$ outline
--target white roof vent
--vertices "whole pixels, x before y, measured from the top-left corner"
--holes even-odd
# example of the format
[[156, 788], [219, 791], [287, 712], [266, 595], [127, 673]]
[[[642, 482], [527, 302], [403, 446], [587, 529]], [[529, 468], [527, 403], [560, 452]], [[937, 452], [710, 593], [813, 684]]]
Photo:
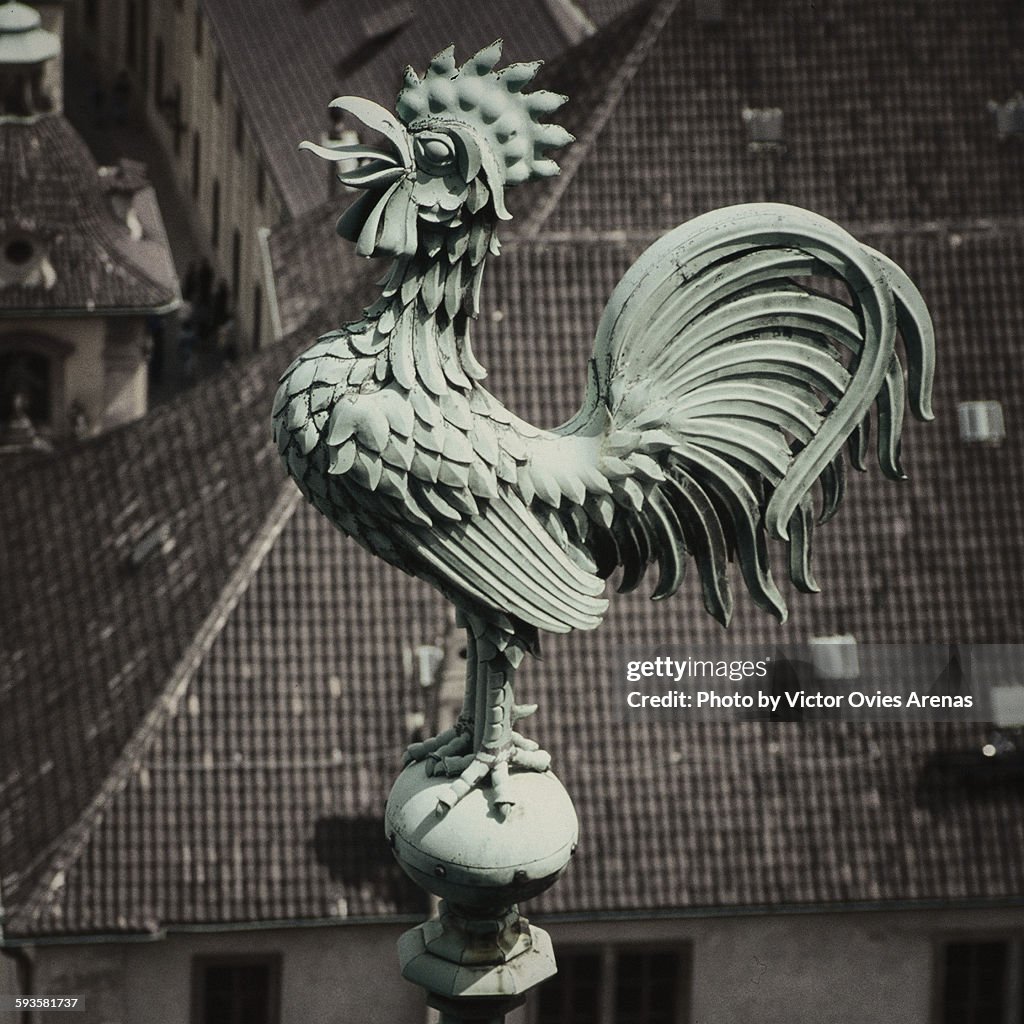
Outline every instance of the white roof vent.
[[1024, 94], [1019, 93], [1002, 103], [993, 100], [989, 101], [988, 108], [995, 118], [996, 129], [998, 137], [1001, 141], [1013, 136], [1019, 136], [1024, 135]]
[[424, 688], [432, 687], [437, 680], [437, 671], [444, 657], [444, 649], [436, 645], [418, 645], [413, 650], [418, 681], [420, 686]]
[[747, 134], [749, 148], [753, 151], [782, 148], [784, 142], [784, 111], [777, 107], [753, 108], [745, 107], [741, 114]]
[[814, 637], [808, 640], [810, 659], [817, 678], [823, 681], [834, 681], [855, 679], [859, 677], [859, 658], [856, 638], [848, 634]]
[[994, 686], [990, 695], [993, 725], [1003, 728], [1015, 728], [1024, 727], [1024, 686], [1020, 685]]
[[1001, 443], [1006, 435], [1002, 405], [998, 400], [960, 402], [958, 406], [958, 414], [960, 437], [965, 443], [983, 443], [993, 445]]

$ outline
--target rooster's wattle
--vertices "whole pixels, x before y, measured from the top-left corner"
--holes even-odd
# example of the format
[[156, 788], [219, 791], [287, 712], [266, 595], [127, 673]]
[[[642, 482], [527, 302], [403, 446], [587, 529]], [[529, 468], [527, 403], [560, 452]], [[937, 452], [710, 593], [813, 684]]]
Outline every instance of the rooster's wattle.
[[[621, 567], [621, 589], [633, 588], [653, 561], [660, 568], [655, 599], [677, 591], [689, 556], [696, 560], [706, 609], [725, 624], [731, 611], [727, 564], [734, 559], [756, 603], [783, 619], [786, 604], [769, 571], [769, 537], [787, 542], [789, 576], [800, 590], [816, 590], [809, 564], [811, 528], [833, 514], [843, 493], [845, 447], [855, 465], [863, 464], [870, 410], [877, 406], [879, 462], [886, 475], [900, 477], [899, 440], [906, 393], [917, 417], [931, 418], [932, 332], [928, 313], [915, 287], [898, 267], [824, 218], [788, 205], [742, 205], [706, 214], [672, 231], [643, 253], [615, 290], [600, 321], [581, 410], [557, 430], [538, 429], [516, 417], [486, 390], [469, 338], [486, 257], [498, 252], [496, 224], [507, 219], [506, 188], [559, 170], [544, 152], [572, 141], [564, 128], [541, 121], [565, 100], [549, 91], [525, 92], [539, 65], [517, 63], [495, 72], [501, 46], [497, 42], [457, 67], [451, 48], [436, 56], [422, 78], [409, 69], [393, 115], [370, 101], [346, 96], [332, 103], [384, 137], [385, 148], [305, 146], [328, 160], [357, 162], [338, 178], [365, 191], [337, 225], [362, 255], [392, 259], [381, 297], [355, 322], [323, 336], [284, 372], [274, 408], [274, 434], [287, 468], [304, 495], [335, 525], [375, 555], [435, 586], [456, 605], [470, 642], [463, 712], [452, 729], [409, 750], [433, 772], [453, 777], [440, 811], [489, 778], [501, 813], [508, 813], [508, 767], [545, 770], [550, 758], [512, 728], [530, 710], [513, 703], [512, 677], [525, 652], [536, 650], [539, 630], [593, 629], [605, 612], [604, 580]], [[846, 302], [797, 283], [813, 275], [827, 275], [847, 286]], [[905, 346], [909, 387], [894, 349], [898, 331]]]

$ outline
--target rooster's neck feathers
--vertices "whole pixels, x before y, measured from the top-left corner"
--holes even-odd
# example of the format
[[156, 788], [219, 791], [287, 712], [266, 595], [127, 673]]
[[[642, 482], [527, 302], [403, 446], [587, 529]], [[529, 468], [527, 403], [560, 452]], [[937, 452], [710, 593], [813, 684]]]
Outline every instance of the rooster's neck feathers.
[[415, 368], [415, 377], [433, 393], [440, 393], [443, 385], [469, 389], [473, 380], [482, 380], [487, 374], [470, 351], [469, 322], [478, 315], [482, 280], [487, 255], [498, 253], [498, 242], [493, 223], [481, 218], [472, 223], [424, 235], [416, 256], [396, 258], [382, 282], [382, 295], [364, 311], [365, 319], [374, 326], [377, 334], [388, 338], [387, 357], [391, 365], [389, 375], [408, 388], [413, 382], [411, 368]]

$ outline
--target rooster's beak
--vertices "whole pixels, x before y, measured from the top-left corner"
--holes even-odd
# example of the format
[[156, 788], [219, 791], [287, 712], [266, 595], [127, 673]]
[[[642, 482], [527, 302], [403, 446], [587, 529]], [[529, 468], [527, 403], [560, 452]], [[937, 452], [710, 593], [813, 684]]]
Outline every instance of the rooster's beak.
[[299, 149], [308, 150], [323, 158], [334, 162], [345, 161], [357, 162], [354, 167], [339, 172], [337, 176], [341, 182], [352, 187], [367, 189], [378, 189], [388, 186], [406, 174], [413, 165], [413, 156], [409, 139], [404, 127], [389, 111], [375, 103], [359, 97], [344, 96], [331, 101], [330, 107], [350, 113], [371, 129], [382, 134], [390, 145], [382, 149], [361, 145], [320, 146], [307, 141], [300, 143]]
[[417, 207], [412, 195], [415, 163], [410, 139], [405, 128], [389, 111], [374, 103], [358, 97], [341, 97], [330, 103], [331, 107], [345, 111], [355, 116], [369, 128], [381, 134], [386, 141], [384, 148], [373, 148], [361, 145], [326, 147], [304, 142], [299, 146], [333, 162], [348, 160], [356, 165], [340, 172], [337, 177], [345, 184], [366, 191], [343, 214], [337, 224], [337, 234], [356, 243], [356, 254], [363, 256], [414, 255], [418, 246]]

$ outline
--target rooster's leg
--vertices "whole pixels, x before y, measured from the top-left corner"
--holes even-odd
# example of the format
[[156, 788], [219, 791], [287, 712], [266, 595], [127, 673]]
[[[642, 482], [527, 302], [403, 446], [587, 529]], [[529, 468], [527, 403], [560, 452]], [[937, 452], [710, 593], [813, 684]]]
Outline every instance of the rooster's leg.
[[482, 634], [478, 623], [470, 623], [470, 635], [472, 639], [475, 624], [481, 638], [475, 647], [475, 657], [469, 673], [474, 677], [475, 704], [472, 754], [447, 759], [438, 766], [448, 775], [459, 775], [439, 798], [437, 812], [444, 815], [474, 788], [485, 783], [489, 778], [494, 790], [494, 804], [499, 816], [506, 817], [514, 804], [508, 785], [509, 768], [513, 765], [529, 770], [546, 771], [550, 764], [550, 755], [514, 730], [512, 725], [536, 711], [535, 705], [518, 705], [514, 702], [512, 682], [516, 665], [521, 657], [521, 650], [508, 646], [498, 647]]

